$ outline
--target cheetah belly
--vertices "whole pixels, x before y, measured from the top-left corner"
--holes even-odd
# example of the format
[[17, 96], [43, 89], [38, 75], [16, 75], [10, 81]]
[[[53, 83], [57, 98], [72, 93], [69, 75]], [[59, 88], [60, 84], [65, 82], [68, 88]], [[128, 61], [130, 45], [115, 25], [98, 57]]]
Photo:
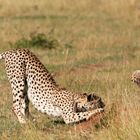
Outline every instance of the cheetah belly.
[[35, 92], [29, 89], [28, 90], [28, 97], [29, 99], [35, 107], [35, 108], [43, 113], [47, 113], [48, 115], [57, 116], [57, 117], [62, 115], [62, 110], [58, 107], [53, 105], [49, 99], [47, 100], [48, 99], [45, 100], [41, 98], [38, 97], [37, 94], [33, 93]]

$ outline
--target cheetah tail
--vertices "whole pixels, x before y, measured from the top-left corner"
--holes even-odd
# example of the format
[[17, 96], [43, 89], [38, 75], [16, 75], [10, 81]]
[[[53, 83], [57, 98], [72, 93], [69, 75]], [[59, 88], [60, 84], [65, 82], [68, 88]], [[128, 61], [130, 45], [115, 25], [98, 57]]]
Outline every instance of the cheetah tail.
[[5, 57], [5, 53], [1, 53], [0, 55], [0, 59], [4, 59]]

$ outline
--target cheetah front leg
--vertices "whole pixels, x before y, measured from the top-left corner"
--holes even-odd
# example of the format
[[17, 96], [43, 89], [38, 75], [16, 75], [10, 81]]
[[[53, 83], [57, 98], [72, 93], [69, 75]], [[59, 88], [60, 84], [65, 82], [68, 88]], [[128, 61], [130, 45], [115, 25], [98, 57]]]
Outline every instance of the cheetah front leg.
[[96, 114], [104, 111], [104, 109], [103, 108], [99, 108], [91, 111], [81, 112], [76, 113], [74, 112], [68, 113], [64, 113], [63, 116], [62, 116], [66, 124], [73, 123], [75, 123], [86, 119], [87, 120], [92, 116]]

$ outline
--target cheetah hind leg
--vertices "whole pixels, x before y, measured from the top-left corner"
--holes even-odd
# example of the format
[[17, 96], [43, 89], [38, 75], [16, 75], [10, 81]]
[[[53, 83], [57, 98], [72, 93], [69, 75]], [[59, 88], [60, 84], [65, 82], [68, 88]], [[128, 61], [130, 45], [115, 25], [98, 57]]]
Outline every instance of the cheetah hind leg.
[[21, 97], [21, 111], [25, 118], [31, 120], [35, 121], [34, 117], [30, 114], [29, 109], [29, 101], [27, 91], [28, 90], [26, 82], [25, 81], [24, 95], [22, 99]]
[[18, 78], [16, 77], [10, 80], [13, 96], [13, 110], [15, 114], [18, 119], [18, 121], [22, 124], [26, 123], [27, 118], [30, 116], [29, 113], [29, 101], [27, 95], [27, 91], [26, 84], [22, 77]]
[[[23, 90], [24, 90], [24, 86], [23, 86], [19, 88], [19, 86], [15, 83], [17, 83], [17, 79], [13, 80], [11, 85], [12, 89], [13, 97], [13, 110], [15, 114], [18, 119], [18, 121], [22, 124], [26, 123], [25, 117], [24, 116], [23, 111], [21, 111], [23, 107], [23, 103], [22, 102], [24, 98], [23, 99], [24, 95]], [[20, 81], [21, 85], [25, 85], [23, 84], [25, 83], [21, 82]]]

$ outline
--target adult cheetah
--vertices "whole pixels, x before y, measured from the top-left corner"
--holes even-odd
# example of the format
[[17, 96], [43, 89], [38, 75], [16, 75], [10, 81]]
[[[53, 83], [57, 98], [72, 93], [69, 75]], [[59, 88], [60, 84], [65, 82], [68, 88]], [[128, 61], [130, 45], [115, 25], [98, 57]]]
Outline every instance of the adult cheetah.
[[[29, 102], [30, 100], [35, 107], [35, 108], [43, 113], [45, 113], [49, 115], [57, 116], [61, 116], [66, 124], [78, 122], [82, 120], [87, 120], [93, 115], [100, 112], [104, 111], [104, 105], [100, 98], [98, 96], [94, 99], [95, 96], [83, 94], [80, 95], [60, 88], [59, 87], [51, 75], [45, 67], [35, 55], [27, 49], [17, 49], [15, 50], [11, 50], [0, 54], [0, 59], [5, 59], [5, 64], [7, 76], [11, 86], [13, 95], [13, 110], [17, 117], [19, 122], [22, 123], [26, 123], [26, 120], [29, 116]], [[82, 98], [83, 99], [83, 95], [86, 102], [81, 102]], [[89, 109], [90, 107], [95, 109]], [[96, 106], [95, 104], [94, 100], [95, 102], [96, 100]]]

